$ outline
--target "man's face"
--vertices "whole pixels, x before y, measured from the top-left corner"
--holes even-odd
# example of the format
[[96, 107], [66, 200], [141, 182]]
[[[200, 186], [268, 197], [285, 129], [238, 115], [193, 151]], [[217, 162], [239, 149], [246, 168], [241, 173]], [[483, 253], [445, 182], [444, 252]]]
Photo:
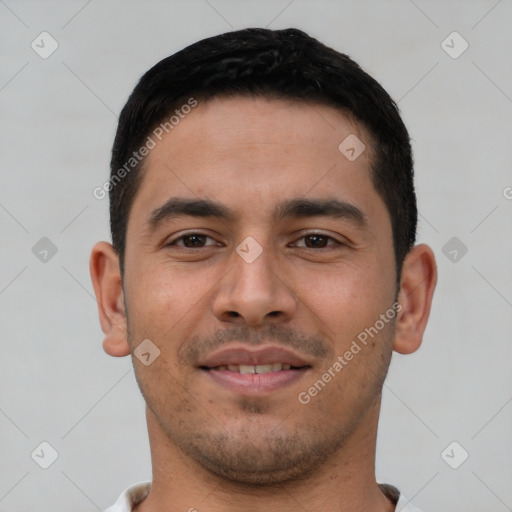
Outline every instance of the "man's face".
[[[370, 177], [370, 141], [364, 129], [345, 115], [326, 106], [276, 100], [237, 97], [217, 99], [199, 105], [150, 151], [128, 221], [124, 285], [131, 351], [148, 338], [161, 352], [148, 367], [134, 357], [137, 380], [147, 402], [149, 418], [176, 448], [218, 475], [242, 482], [277, 482], [306, 473], [358, 431], [370, 431], [379, 410], [380, 392], [392, 351], [393, 321], [386, 322], [357, 352], [352, 342], [390, 309], [396, 296], [395, 265], [390, 218], [382, 199], [375, 190]], [[337, 147], [352, 133], [366, 145], [366, 150], [352, 162]], [[331, 378], [307, 392], [330, 369]], [[353, 358], [343, 357], [352, 348]]]

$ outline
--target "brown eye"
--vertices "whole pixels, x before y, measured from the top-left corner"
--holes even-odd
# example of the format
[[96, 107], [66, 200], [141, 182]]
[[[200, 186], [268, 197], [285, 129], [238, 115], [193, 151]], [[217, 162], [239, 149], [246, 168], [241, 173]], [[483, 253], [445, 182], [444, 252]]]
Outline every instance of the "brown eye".
[[183, 242], [186, 247], [203, 247], [207, 237], [203, 235], [187, 235], [182, 238]]
[[[189, 248], [202, 248], [206, 246], [215, 245], [215, 241], [209, 236], [197, 233], [192, 233], [179, 237], [167, 245], [172, 246], [179, 246]], [[206, 242], [209, 241], [209, 243]]]
[[328, 244], [330, 237], [322, 235], [309, 235], [304, 237], [305, 242], [305, 246], [309, 248], [324, 248], [328, 246]]

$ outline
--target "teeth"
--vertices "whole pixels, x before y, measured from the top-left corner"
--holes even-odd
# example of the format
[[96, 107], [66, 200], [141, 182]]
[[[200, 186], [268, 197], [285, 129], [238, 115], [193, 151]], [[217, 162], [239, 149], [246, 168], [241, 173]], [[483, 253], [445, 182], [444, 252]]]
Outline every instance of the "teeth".
[[228, 370], [232, 372], [236, 372], [242, 374], [263, 374], [285, 370], [291, 370], [291, 364], [275, 363], [271, 364], [253, 365], [223, 365], [215, 368], [218, 370]]
[[261, 374], [268, 373], [272, 372], [272, 364], [266, 364], [264, 365], [259, 365], [255, 366], [255, 370], [257, 374]]

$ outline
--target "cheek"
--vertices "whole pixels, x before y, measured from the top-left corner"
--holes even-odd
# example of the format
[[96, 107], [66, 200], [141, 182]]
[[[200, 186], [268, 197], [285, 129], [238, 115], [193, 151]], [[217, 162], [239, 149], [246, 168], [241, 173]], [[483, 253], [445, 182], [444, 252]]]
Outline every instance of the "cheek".
[[382, 262], [375, 261], [370, 265], [347, 265], [342, 269], [334, 269], [324, 272], [318, 272], [314, 274], [302, 273], [295, 276], [297, 295], [307, 312], [308, 308], [318, 322], [326, 326], [326, 334], [331, 340], [334, 336], [337, 343], [345, 344], [353, 336], [357, 335], [361, 330], [374, 324], [380, 314], [385, 312], [392, 304], [394, 291], [393, 280], [388, 278], [389, 268], [383, 268]]
[[140, 311], [151, 312], [151, 321], [164, 319], [168, 322], [178, 322], [186, 312], [193, 312], [194, 306], [199, 304], [207, 291], [219, 276], [215, 272], [186, 265], [176, 266], [169, 262], [164, 261], [152, 264], [148, 262], [144, 263], [145, 271], [133, 273], [131, 281], [133, 284], [130, 288], [132, 302]]

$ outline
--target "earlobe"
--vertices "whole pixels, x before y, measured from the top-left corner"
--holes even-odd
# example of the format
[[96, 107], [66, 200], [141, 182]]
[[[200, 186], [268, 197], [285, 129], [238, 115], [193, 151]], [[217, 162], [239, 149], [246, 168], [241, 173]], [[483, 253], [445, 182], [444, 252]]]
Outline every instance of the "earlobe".
[[127, 338], [127, 324], [119, 260], [118, 256], [112, 245], [106, 242], [99, 242], [93, 248], [90, 259], [90, 272], [97, 301], [101, 327], [105, 335], [103, 343], [103, 348], [109, 355], [117, 357], [130, 355], [130, 350]]
[[428, 245], [422, 244], [411, 249], [406, 258], [403, 265], [401, 280], [401, 286], [398, 300], [401, 306], [396, 322], [395, 339], [393, 347], [395, 351], [404, 354], [412, 353], [420, 347], [430, 312], [433, 295], [437, 280], [437, 268], [434, 254]]

